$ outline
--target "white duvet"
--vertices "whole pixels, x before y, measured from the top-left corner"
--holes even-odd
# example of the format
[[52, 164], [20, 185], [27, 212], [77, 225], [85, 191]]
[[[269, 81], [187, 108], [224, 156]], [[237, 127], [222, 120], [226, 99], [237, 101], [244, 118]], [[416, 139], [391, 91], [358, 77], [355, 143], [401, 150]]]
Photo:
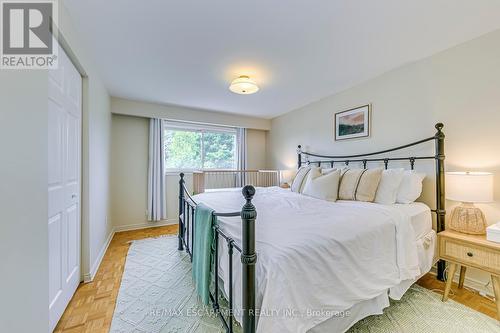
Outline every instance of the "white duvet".
[[[343, 311], [362, 301], [374, 298], [405, 280], [414, 279], [420, 275], [415, 236], [408, 216], [394, 207], [369, 203], [343, 201], [334, 203], [312, 198], [279, 188], [257, 188], [253, 202], [257, 209], [256, 232], [256, 248], [258, 256], [256, 267], [256, 281], [257, 285], [256, 304], [259, 313], [257, 333], [284, 332], [304, 332], [336, 314], [336, 311]], [[239, 211], [245, 202], [240, 191], [231, 190], [205, 193], [195, 196], [195, 200], [206, 204], [219, 212]], [[233, 258], [234, 274], [234, 299], [236, 318], [240, 318], [238, 311], [241, 307], [241, 267], [239, 256], [235, 254]], [[219, 224], [224, 232], [241, 244], [241, 218], [219, 218]], [[228, 293], [228, 259], [225, 242], [220, 241], [219, 276], [224, 282], [224, 290]]]

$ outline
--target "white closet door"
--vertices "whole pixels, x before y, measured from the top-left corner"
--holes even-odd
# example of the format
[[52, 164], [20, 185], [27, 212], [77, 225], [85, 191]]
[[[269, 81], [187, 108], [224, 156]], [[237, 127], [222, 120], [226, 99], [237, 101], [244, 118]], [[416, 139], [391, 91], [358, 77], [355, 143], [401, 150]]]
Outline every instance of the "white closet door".
[[80, 174], [81, 158], [81, 102], [82, 80], [80, 75], [60, 46], [58, 58], [59, 64], [58, 69], [49, 71], [48, 159], [48, 188], [49, 272], [49, 301], [50, 331], [54, 329], [80, 282], [80, 260], [81, 210], [80, 206], [81, 178]]

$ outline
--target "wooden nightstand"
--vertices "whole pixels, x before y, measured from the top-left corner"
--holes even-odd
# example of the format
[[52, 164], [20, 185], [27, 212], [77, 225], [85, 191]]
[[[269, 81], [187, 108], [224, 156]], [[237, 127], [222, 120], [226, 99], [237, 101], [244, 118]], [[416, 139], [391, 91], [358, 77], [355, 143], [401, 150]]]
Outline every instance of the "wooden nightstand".
[[485, 236], [469, 235], [449, 230], [438, 233], [439, 251], [439, 258], [449, 262], [448, 277], [443, 297], [443, 301], [447, 301], [452, 281], [458, 266], [461, 267], [460, 271], [459, 288], [463, 287], [464, 280], [467, 267], [472, 267], [483, 270], [490, 273], [496, 300], [498, 318], [500, 319], [500, 243], [487, 241]]

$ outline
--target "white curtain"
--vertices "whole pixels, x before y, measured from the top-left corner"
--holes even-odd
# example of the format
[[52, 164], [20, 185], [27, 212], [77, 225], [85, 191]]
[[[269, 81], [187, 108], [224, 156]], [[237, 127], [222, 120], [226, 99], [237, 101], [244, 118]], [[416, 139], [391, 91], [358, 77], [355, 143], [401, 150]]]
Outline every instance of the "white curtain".
[[[247, 170], [247, 128], [237, 128], [237, 153], [238, 159], [237, 170]], [[236, 174], [236, 186], [240, 187], [245, 185], [246, 179], [246, 174], [242, 172]]]
[[148, 179], [148, 221], [158, 221], [167, 218], [166, 209], [166, 198], [165, 171], [164, 131], [164, 121], [161, 119], [150, 119], [149, 140], [149, 156]]

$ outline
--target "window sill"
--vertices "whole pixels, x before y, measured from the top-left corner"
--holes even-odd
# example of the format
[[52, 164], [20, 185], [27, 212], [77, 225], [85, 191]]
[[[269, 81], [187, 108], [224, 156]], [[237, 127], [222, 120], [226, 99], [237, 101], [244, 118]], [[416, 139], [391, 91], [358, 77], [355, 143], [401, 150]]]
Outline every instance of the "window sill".
[[196, 170], [168, 170], [170, 171], [165, 171], [165, 175], [169, 176], [176, 175], [178, 176], [181, 173], [187, 174], [191, 174], [195, 172], [199, 172]]
[[179, 175], [180, 173], [189, 174], [207, 172], [227, 171], [238, 171], [235, 169], [236, 170], [224, 169], [210, 169], [200, 170], [186, 169], [182, 169], [174, 170], [176, 169], [173, 169], [165, 171], [165, 175]]

